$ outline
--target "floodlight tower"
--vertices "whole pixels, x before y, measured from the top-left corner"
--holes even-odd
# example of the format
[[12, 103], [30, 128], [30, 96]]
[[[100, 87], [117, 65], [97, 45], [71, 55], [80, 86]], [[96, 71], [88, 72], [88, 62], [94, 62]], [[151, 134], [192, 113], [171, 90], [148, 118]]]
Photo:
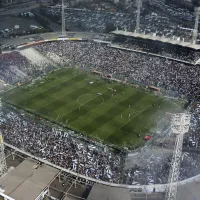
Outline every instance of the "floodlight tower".
[[196, 44], [198, 33], [199, 20], [200, 12], [200, 7], [195, 7], [195, 12], [194, 12], [196, 17], [195, 21], [195, 25], [193, 30], [192, 39], [192, 43], [195, 44]]
[[142, 0], [137, 0], [137, 13], [136, 26], [136, 33], [139, 33], [140, 29], [140, 16], [142, 4]]
[[65, 36], [66, 34], [66, 30], [65, 17], [65, 9], [64, 0], [62, 0], [62, 35]]
[[168, 184], [166, 189], [165, 200], [176, 200], [177, 192], [178, 180], [179, 174], [180, 162], [182, 154], [182, 149], [183, 137], [186, 132], [188, 132], [189, 128], [191, 115], [187, 113], [180, 113], [172, 115], [171, 129], [174, 134], [176, 135], [175, 146], [171, 163], [171, 166], [168, 180]]
[[5, 159], [4, 146], [2, 134], [0, 131], [0, 176], [2, 176], [7, 170], [6, 160]]

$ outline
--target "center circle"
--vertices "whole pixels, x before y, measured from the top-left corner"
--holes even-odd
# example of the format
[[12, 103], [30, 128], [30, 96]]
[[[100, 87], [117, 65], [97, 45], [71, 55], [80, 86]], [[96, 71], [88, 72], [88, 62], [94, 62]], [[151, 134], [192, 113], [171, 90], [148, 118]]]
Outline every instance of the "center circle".
[[84, 106], [91, 107], [97, 106], [103, 103], [104, 102], [104, 98], [100, 95], [96, 94], [85, 94], [80, 96], [79, 96], [77, 100], [77, 101], [80, 106]]

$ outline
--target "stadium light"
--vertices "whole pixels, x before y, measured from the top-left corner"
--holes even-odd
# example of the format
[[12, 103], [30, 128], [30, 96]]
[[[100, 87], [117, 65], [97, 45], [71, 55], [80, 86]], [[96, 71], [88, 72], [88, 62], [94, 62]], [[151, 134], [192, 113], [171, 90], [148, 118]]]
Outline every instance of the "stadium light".
[[176, 200], [177, 192], [178, 180], [179, 174], [180, 162], [182, 154], [182, 151], [183, 137], [186, 132], [188, 132], [189, 128], [191, 115], [186, 113], [180, 113], [172, 115], [171, 125], [171, 129], [172, 131], [176, 136], [175, 148], [173, 154], [169, 176], [168, 180], [168, 184], [166, 189], [165, 200]]
[[135, 32], [138, 33], [139, 33], [140, 29], [140, 15], [142, 4], [142, 0], [137, 0], [137, 15], [136, 24], [136, 28]]
[[2, 176], [7, 170], [6, 160], [5, 159], [4, 146], [2, 133], [0, 131], [0, 176]]
[[195, 21], [195, 25], [193, 31], [192, 40], [192, 44], [196, 44], [198, 33], [199, 20], [200, 12], [200, 7], [196, 7], [195, 9], [195, 13], [194, 11], [196, 17]]
[[65, 17], [65, 11], [64, 0], [62, 0], [62, 15], [61, 13], [62, 19], [62, 36], [65, 36], [66, 34], [66, 30]]

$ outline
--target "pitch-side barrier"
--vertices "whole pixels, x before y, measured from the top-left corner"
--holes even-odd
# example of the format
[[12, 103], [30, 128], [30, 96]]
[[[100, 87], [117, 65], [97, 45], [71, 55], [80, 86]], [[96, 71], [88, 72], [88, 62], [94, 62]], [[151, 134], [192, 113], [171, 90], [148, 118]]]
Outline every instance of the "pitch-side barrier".
[[[48, 161], [33, 155], [11, 145], [5, 142], [4, 141], [4, 145], [15, 150], [16, 151], [27, 156], [40, 162], [55, 168], [62, 171], [70, 174], [83, 179], [96, 183], [112, 187], [124, 188], [136, 191], [136, 190], [142, 192], [152, 193], [155, 188], [156, 192], [165, 192], [166, 186], [168, 184], [164, 184], [146, 185], [131, 185], [119, 184], [108, 182], [103, 181], [89, 177], [82, 175], [68, 169], [63, 168]], [[184, 185], [188, 183], [195, 182], [200, 182], [200, 175], [198, 175], [193, 177], [192, 177], [179, 182], [179, 185]]]
[[16, 47], [18, 49], [28, 47], [33, 45], [40, 44], [46, 42], [62, 41], [80, 41], [85, 40], [87, 39], [79, 38], [69, 38], [65, 37], [67, 38], [54, 38], [42, 40], [32, 42], [20, 45]]

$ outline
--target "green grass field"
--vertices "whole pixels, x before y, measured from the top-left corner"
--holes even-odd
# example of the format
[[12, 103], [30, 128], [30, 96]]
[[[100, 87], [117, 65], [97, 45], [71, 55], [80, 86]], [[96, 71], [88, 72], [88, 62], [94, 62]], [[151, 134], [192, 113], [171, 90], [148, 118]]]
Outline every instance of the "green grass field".
[[[111, 82], [104, 80], [98, 76], [94, 76], [74, 69], [63, 69], [50, 73], [42, 80], [38, 81], [34, 84], [27, 86], [22, 86], [4, 93], [2, 97], [4, 100], [46, 118], [51, 119], [56, 122], [70, 128], [86, 134], [92, 138], [102, 139], [106, 143], [111, 143], [117, 145], [134, 145], [143, 141], [143, 136], [149, 133], [149, 130], [157, 124], [166, 111], [174, 111], [180, 108], [177, 105], [152, 94], [149, 94], [135, 88], [115, 82]], [[89, 82], [93, 82], [93, 84], [89, 84]]]

